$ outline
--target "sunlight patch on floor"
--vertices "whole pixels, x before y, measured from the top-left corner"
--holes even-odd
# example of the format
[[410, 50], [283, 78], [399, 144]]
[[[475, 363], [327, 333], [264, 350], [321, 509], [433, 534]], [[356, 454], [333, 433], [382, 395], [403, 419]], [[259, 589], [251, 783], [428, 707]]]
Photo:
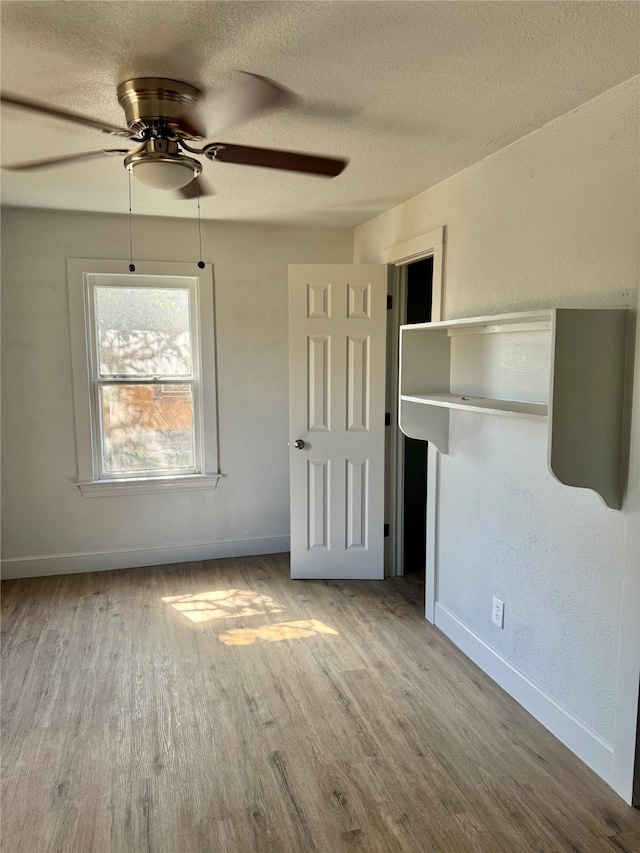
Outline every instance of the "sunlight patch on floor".
[[201, 593], [165, 597], [161, 599], [193, 622], [202, 622], [228, 618], [280, 613], [285, 609], [269, 596], [260, 594], [249, 590], [239, 590], [234, 589], [209, 591]]
[[245, 628], [231, 629], [217, 637], [220, 641], [229, 646], [242, 645], [251, 645], [258, 640], [273, 642], [311, 637], [320, 634], [327, 634], [339, 636], [339, 632], [314, 619], [271, 624], [255, 628]]

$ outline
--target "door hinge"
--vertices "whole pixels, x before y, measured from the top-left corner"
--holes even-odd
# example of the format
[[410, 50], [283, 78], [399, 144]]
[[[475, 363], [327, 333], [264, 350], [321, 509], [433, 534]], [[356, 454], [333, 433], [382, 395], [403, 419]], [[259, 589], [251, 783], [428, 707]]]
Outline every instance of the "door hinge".
[[389, 537], [390, 533], [390, 525], [387, 523], [385, 523], [384, 526], [384, 538]]
[[389, 412], [385, 412], [385, 426], [390, 426], [391, 422], [391, 416]]
[[387, 296], [387, 310], [391, 310], [393, 307], [393, 297], [390, 293]]

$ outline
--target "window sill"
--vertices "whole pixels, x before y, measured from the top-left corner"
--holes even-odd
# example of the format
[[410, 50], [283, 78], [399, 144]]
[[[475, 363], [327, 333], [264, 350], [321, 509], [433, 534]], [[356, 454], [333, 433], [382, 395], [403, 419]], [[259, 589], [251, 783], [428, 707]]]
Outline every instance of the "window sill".
[[156, 492], [212, 489], [216, 489], [222, 474], [193, 474], [186, 475], [159, 477], [119, 479], [80, 482], [76, 484], [85, 498], [115, 496], [145, 494]]

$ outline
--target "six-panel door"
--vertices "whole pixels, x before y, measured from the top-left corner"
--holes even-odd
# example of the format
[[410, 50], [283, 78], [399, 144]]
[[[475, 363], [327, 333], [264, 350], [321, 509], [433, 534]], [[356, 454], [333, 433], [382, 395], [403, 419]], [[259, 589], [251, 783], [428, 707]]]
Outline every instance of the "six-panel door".
[[384, 508], [384, 417], [387, 267], [376, 265], [293, 265], [289, 269], [291, 565], [292, 578], [343, 578], [376, 579], [384, 577], [383, 548]]

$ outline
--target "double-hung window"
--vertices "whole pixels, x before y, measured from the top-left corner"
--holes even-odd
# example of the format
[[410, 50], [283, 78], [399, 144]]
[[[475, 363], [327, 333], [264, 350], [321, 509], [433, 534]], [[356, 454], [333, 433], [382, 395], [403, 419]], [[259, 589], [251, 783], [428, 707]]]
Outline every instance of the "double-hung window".
[[136, 273], [122, 273], [122, 262], [71, 259], [68, 263], [71, 329], [78, 452], [79, 487], [86, 496], [137, 492], [157, 488], [213, 487], [217, 482], [217, 456], [212, 272], [210, 267], [194, 272], [195, 265], [156, 263], [138, 264]]

